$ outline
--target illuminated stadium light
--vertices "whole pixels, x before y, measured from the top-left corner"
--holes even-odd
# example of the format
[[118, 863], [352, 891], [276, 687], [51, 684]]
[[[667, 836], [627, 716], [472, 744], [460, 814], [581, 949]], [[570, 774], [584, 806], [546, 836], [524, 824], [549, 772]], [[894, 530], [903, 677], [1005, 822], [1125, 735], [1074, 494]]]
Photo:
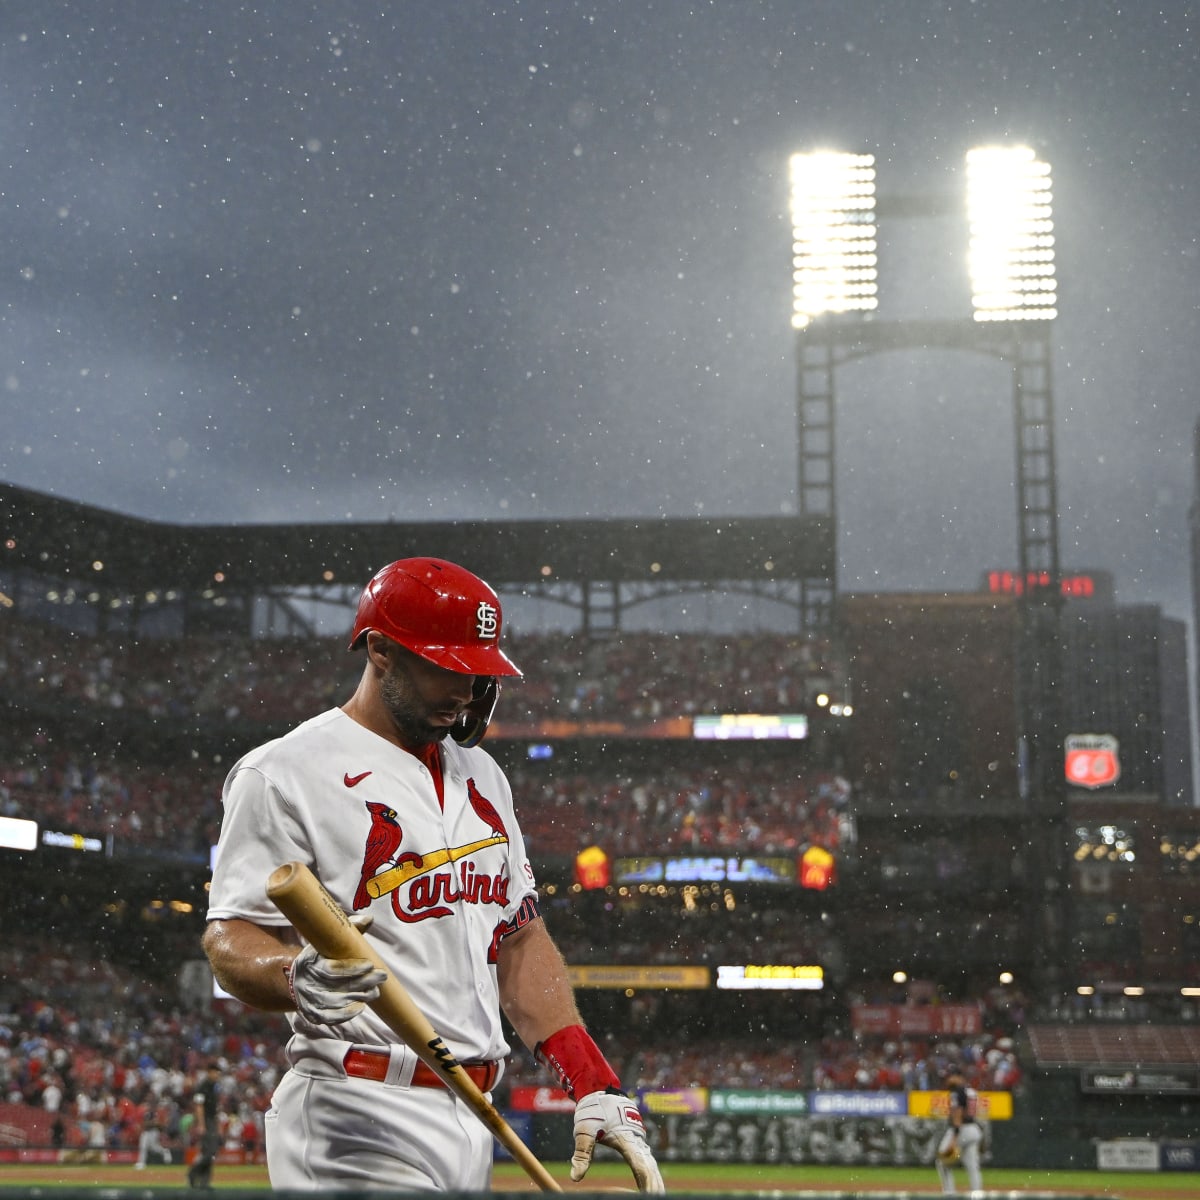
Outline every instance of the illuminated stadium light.
[[36, 822], [27, 818], [0, 817], [0, 847], [24, 851], [31, 851], [36, 849], [38, 842], [38, 826]]
[[874, 311], [877, 307], [877, 258], [874, 156], [831, 151], [792, 155], [789, 164], [793, 237], [793, 328], [803, 329], [820, 314]]
[[1057, 315], [1057, 299], [1050, 166], [1038, 160], [1032, 148], [1022, 147], [981, 147], [970, 150], [966, 157], [968, 215], [970, 228], [969, 267], [975, 321], [1053, 320]]

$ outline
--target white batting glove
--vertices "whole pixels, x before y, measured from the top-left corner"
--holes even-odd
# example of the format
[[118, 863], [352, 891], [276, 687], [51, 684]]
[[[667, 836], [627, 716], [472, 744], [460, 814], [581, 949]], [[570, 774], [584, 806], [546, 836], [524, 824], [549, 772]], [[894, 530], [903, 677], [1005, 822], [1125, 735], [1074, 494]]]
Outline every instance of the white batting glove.
[[[295, 1009], [307, 1021], [320, 1024], [339, 1025], [357, 1016], [368, 1002], [378, 998], [380, 985], [387, 979], [386, 973], [367, 958], [330, 959], [321, 956], [310, 943], [304, 947], [285, 970], [290, 993]], [[362, 932], [370, 925], [372, 918], [364, 913], [351, 918], [351, 923]]]
[[575, 1149], [571, 1161], [570, 1177], [573, 1182], [582, 1181], [591, 1164], [597, 1141], [618, 1151], [632, 1170], [639, 1192], [665, 1193], [665, 1186], [655, 1159], [647, 1143], [643, 1121], [637, 1105], [622, 1093], [597, 1091], [584, 1096], [576, 1105], [574, 1124]]

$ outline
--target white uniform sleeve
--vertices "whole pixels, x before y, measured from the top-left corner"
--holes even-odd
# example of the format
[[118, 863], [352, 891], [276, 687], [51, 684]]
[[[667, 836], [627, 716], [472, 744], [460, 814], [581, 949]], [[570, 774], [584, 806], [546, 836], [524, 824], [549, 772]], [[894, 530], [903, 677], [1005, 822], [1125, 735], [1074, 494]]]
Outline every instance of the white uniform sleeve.
[[506, 827], [509, 840], [508, 857], [511, 886], [508, 905], [504, 911], [505, 920], [512, 920], [519, 913], [527, 898], [532, 897], [536, 904], [538, 897], [536, 879], [525, 846], [525, 839], [521, 832], [509, 780], [488, 755], [489, 763], [495, 772], [494, 786], [504, 798], [507, 816]]
[[261, 925], [286, 926], [288, 921], [266, 894], [266, 883], [273, 870], [289, 861], [313, 862], [313, 853], [306, 833], [287, 800], [258, 768], [238, 765], [231, 772], [224, 787], [224, 815], [217, 850], [207, 916], [209, 920], [242, 918]]

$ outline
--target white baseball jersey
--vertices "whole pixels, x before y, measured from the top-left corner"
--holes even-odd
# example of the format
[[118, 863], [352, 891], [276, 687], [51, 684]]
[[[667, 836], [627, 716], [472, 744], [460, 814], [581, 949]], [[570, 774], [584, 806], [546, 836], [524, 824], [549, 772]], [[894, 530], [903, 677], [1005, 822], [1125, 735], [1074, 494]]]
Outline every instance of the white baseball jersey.
[[[462, 748], [448, 738], [442, 743], [444, 811], [428, 768], [418, 759], [335, 709], [308, 720], [284, 736], [250, 752], [233, 767], [224, 786], [224, 818], [216, 856], [208, 913], [209, 920], [239, 918], [269, 927], [289, 924], [265, 893], [267, 879], [277, 867], [292, 860], [306, 863], [347, 913], [368, 912], [375, 918], [366, 936], [459, 1061], [503, 1059], [509, 1051], [500, 1022], [495, 960], [499, 937], [527, 921], [536, 910], [535, 885], [504, 773], [485, 750]], [[311, 1024], [294, 1012], [289, 1018], [296, 1033], [382, 1046], [396, 1039], [369, 1006], [357, 1018], [336, 1027]]]

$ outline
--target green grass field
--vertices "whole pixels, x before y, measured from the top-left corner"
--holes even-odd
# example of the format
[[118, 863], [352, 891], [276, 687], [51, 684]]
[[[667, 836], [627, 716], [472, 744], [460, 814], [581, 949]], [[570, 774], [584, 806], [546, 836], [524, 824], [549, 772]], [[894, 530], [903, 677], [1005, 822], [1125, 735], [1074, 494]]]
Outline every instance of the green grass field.
[[[934, 1195], [940, 1191], [933, 1168], [778, 1166], [746, 1164], [665, 1164], [662, 1171], [669, 1191], [679, 1194], [711, 1192], [774, 1194], [812, 1192], [848, 1195], [895, 1193]], [[1200, 1176], [1193, 1174], [1162, 1174], [1086, 1171], [1062, 1172], [998, 1169], [984, 1172], [985, 1191], [997, 1195], [1029, 1194], [1103, 1197], [1107, 1200], [1196, 1200], [1200, 1195]], [[185, 1167], [151, 1167], [139, 1172], [125, 1166], [42, 1166], [0, 1165], [0, 1191], [47, 1197], [68, 1190], [104, 1189], [107, 1200], [118, 1193], [140, 1200], [157, 1191], [186, 1190]], [[584, 1185], [571, 1185], [566, 1163], [548, 1163], [548, 1170], [567, 1192], [582, 1193], [631, 1188], [631, 1178], [622, 1164], [596, 1163]], [[264, 1168], [227, 1166], [216, 1169], [214, 1180], [216, 1190], [260, 1190], [268, 1187]], [[518, 1166], [504, 1162], [495, 1168], [495, 1192], [528, 1192], [537, 1190]], [[960, 1192], [965, 1192], [965, 1180], [960, 1180]]]

